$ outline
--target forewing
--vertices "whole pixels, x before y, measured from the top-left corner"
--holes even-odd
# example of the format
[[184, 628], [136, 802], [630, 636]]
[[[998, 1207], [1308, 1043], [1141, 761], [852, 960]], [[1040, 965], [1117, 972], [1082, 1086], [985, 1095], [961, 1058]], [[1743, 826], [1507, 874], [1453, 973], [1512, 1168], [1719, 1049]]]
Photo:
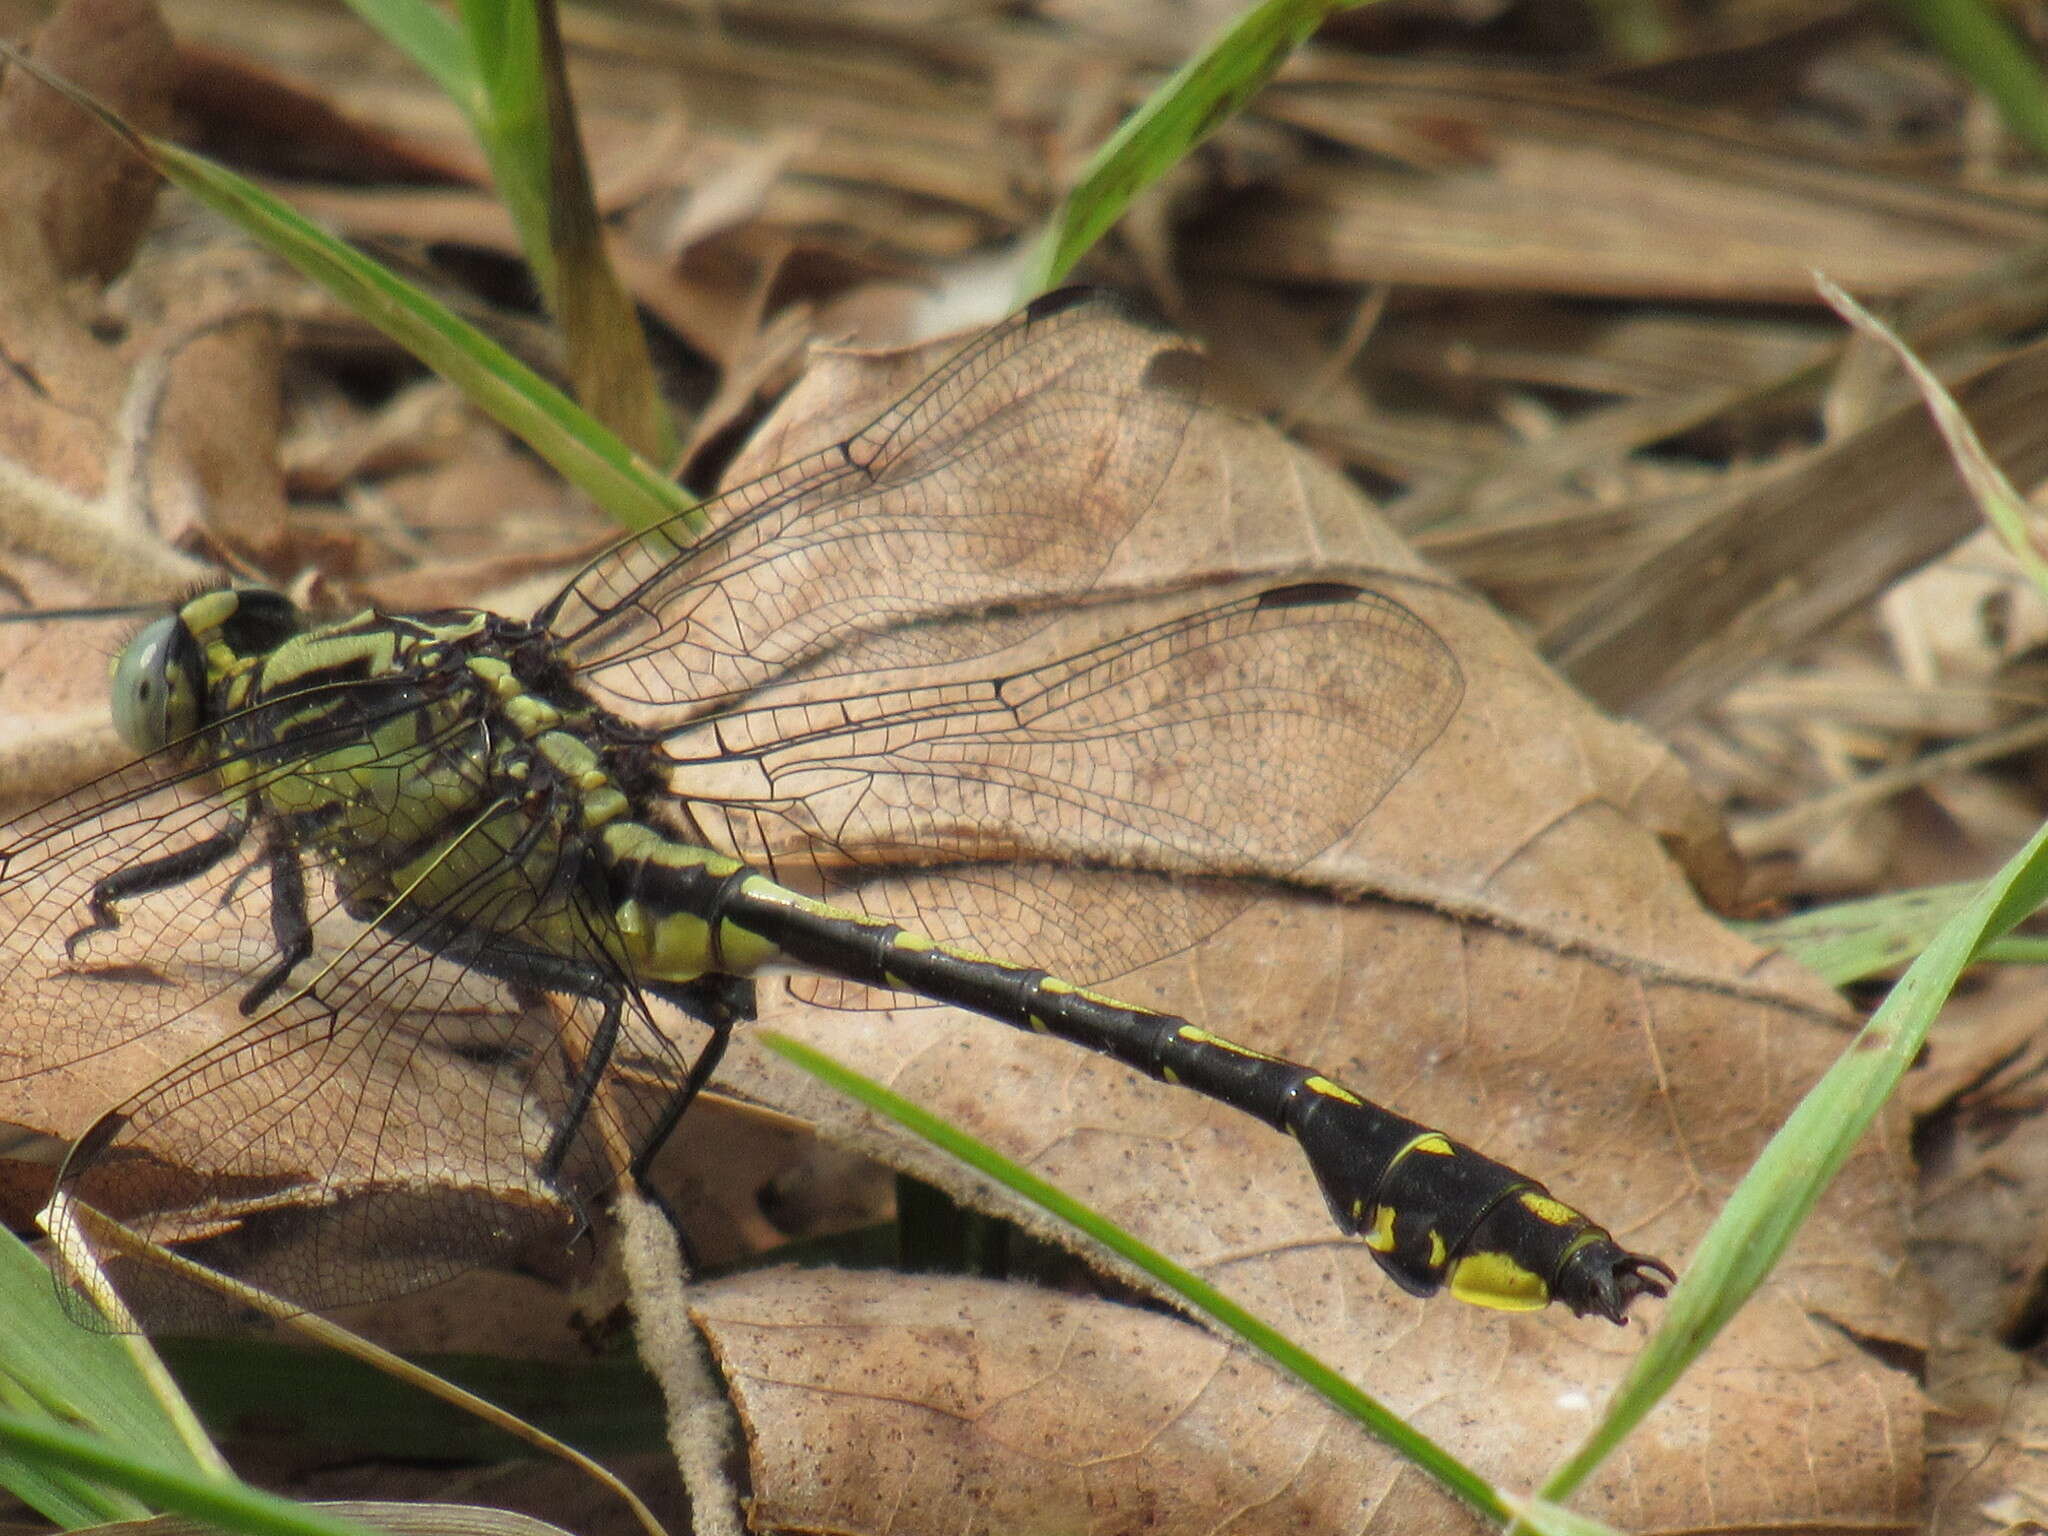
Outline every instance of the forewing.
[[[511, 985], [425, 946], [427, 924], [517, 929], [543, 919], [547, 899], [518, 882], [479, 882], [473, 890], [390, 930], [328, 914], [315, 960], [282, 998], [118, 1107], [67, 1161], [59, 1187], [157, 1242], [182, 1245], [190, 1256], [317, 1311], [431, 1285], [493, 1257], [544, 1242], [563, 1250], [585, 1223], [588, 1205], [639, 1147], [654, 1106], [619, 1089], [601, 1089], [560, 1148], [556, 1144], [606, 1011], [603, 1001]], [[149, 1265], [115, 1265], [122, 1294], [149, 1328], [208, 1326], [222, 1311], [208, 1293]], [[672, 1048], [628, 993], [618, 1000], [635, 1014], [634, 1048], [643, 1061], [651, 1039], [672, 1083], [680, 1077]]]
[[[93, 893], [100, 882], [234, 831], [242, 814], [218, 792], [213, 774], [181, 771], [159, 754], [0, 828], [0, 1097], [22, 1121], [61, 1102], [49, 1130], [86, 1135], [61, 1174], [65, 1190], [159, 1240], [197, 1243], [197, 1257], [317, 1309], [425, 1285], [539, 1237], [567, 1240], [579, 1223], [579, 1206], [646, 1134], [647, 1105], [603, 1096], [543, 1169], [604, 1007], [592, 995], [547, 998], [439, 952], [450, 933], [517, 933], [547, 918], [564, 955], [610, 983], [638, 1057], [677, 1079], [675, 1051], [608, 957], [603, 930], [611, 915], [573, 879], [497, 871], [399, 919], [349, 902], [327, 863], [294, 843], [289, 822], [260, 811], [232, 853], [111, 903], [115, 924], [93, 929]], [[205, 1325], [217, 1319], [197, 1291], [151, 1271], [122, 1267], [122, 1283], [147, 1325]], [[314, 951], [251, 1010], [256, 982], [277, 969], [294, 904], [280, 893], [300, 884]], [[461, 727], [425, 750], [459, 751]], [[119, 1107], [92, 1123], [91, 1115], [138, 1084]], [[303, 765], [289, 760], [262, 770], [280, 776]]]
[[[250, 756], [226, 746], [243, 731], [258, 741], [309, 703], [327, 704], [340, 689], [322, 688], [274, 700], [248, 716], [214, 723], [201, 738], [149, 755], [0, 826], [0, 1016], [9, 1022], [0, 1042], [0, 1084], [112, 1054], [151, 1037], [161, 1066], [185, 1055], [178, 1042], [218, 1034], [196, 1015], [224, 997], [232, 1001], [272, 964], [280, 951], [270, 855], [294, 836], [288, 827], [258, 809], [266, 785], [295, 773], [304, 755], [359, 740], [393, 714], [418, 707], [419, 697], [404, 689], [352, 689], [351, 698], [377, 702], [341, 717], [330, 731], [299, 734], [297, 756]], [[166, 870], [156, 890], [139, 890], [110, 902], [105, 923], [94, 916], [102, 884], [152, 867]], [[218, 769], [233, 758], [253, 798], [224, 794]], [[338, 893], [309, 892], [309, 915], [320, 919], [339, 903]], [[234, 844], [209, 862], [198, 858], [199, 850], [221, 840]], [[181, 859], [189, 866], [174, 878], [168, 868]], [[424, 752], [451, 745], [429, 741]]]
[[[1244, 900], [1230, 880], [1285, 878], [1363, 819], [1444, 727], [1458, 706], [1463, 682], [1451, 652], [1424, 622], [1390, 597], [1361, 587], [1331, 583], [1255, 592], [1162, 619], [1122, 633], [1138, 603], [1107, 604], [1062, 624], [1062, 634], [1086, 622], [1112, 637], [1011, 673], [742, 710], [677, 735], [668, 745], [673, 783], [702, 835], [767, 868], [782, 882], [858, 906], [876, 880], [875, 909], [939, 938], [968, 942], [1084, 982], [1102, 980], [1195, 944], [1228, 920]], [[1075, 869], [1129, 870], [1128, 888], [1087, 880], [1088, 900], [1077, 905]]]
[[867, 647], [860, 667], [929, 665], [961, 658], [942, 647], [970, 642], [1000, 648], [1044, 621], [1022, 616], [1002, 626], [917, 626], [917, 618], [1084, 593], [1165, 479], [1199, 391], [1199, 359], [1183, 342], [1140, 321], [1121, 299], [1076, 289], [1052, 295], [980, 338], [866, 430], [700, 508], [711, 530], [684, 550], [672, 524], [614, 548], [580, 573], [543, 614], [586, 690], [639, 723], [662, 727], [687, 722], [789, 672], [841, 676], [852, 666], [834, 660], [863, 638], [889, 634], [888, 654]]
[[175, 1023], [254, 973], [276, 949], [266, 903], [251, 901], [247, 882], [262, 839], [245, 836], [242, 851], [179, 884], [170, 893], [130, 903], [119, 927], [93, 933], [92, 894], [102, 879], [232, 834], [241, 813], [215, 792], [211, 775], [177, 766], [169, 754], [158, 754], [93, 782], [0, 828], [0, 1020], [0, 1082], [17, 1081], [118, 1051]]

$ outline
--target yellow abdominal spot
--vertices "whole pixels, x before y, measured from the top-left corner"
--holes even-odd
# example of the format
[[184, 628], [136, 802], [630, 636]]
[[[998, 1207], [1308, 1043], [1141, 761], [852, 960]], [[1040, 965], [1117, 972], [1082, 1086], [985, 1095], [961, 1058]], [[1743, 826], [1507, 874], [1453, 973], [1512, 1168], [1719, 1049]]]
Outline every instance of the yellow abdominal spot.
[[1375, 1208], [1371, 1227], [1363, 1233], [1363, 1241], [1375, 1252], [1392, 1253], [1397, 1245], [1394, 1229], [1396, 1213], [1392, 1206], [1380, 1205]]
[[1520, 1203], [1540, 1220], [1557, 1227], [1568, 1227], [1583, 1221], [1584, 1217], [1575, 1209], [1547, 1195], [1525, 1190], [1519, 1197]]
[[[1156, 1016], [1156, 1010], [1146, 1009], [1054, 976], [1046, 976], [1038, 982], [1039, 990], [1051, 995], [1076, 996], [1090, 1002], [1142, 1016]], [[1020, 970], [1026, 967], [1011, 967]]]
[[1504, 1253], [1485, 1252], [1467, 1255], [1454, 1266], [1448, 1278], [1448, 1286], [1453, 1295], [1467, 1303], [1505, 1311], [1536, 1311], [1546, 1307], [1551, 1299], [1550, 1288], [1542, 1278]]
[[1179, 1038], [1194, 1044], [1205, 1045], [1247, 1059], [1270, 1062], [1278, 1059], [1268, 1054], [1245, 1046], [1192, 1025], [1183, 1025], [1176, 1032]]
[[1316, 1075], [1304, 1080], [1303, 1086], [1314, 1093], [1355, 1106], [1361, 1106], [1364, 1101], [1337, 1082], [1321, 1075]]

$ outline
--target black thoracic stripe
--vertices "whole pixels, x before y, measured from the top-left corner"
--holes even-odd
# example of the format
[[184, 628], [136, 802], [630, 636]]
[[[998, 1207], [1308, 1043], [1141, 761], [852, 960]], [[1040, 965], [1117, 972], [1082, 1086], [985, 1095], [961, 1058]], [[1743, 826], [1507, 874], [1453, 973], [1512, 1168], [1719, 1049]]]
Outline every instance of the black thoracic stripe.
[[[363, 740], [393, 721], [420, 714], [423, 706], [417, 691], [389, 678], [373, 682], [353, 679], [309, 689], [293, 685], [288, 691], [250, 701], [209, 728], [215, 770], [239, 763], [261, 763], [271, 779], [297, 771], [309, 757]], [[361, 706], [366, 696], [388, 702], [356, 719], [345, 713], [349, 705]], [[458, 716], [438, 741], [465, 734], [476, 722]]]
[[[714, 913], [726, 910], [735, 881], [724, 875], [714, 874], [700, 862], [671, 861], [655, 856], [627, 854], [607, 856], [614, 890], [619, 900], [637, 899], [658, 913], [692, 913], [714, 921]], [[742, 871], [742, 879], [752, 871]]]

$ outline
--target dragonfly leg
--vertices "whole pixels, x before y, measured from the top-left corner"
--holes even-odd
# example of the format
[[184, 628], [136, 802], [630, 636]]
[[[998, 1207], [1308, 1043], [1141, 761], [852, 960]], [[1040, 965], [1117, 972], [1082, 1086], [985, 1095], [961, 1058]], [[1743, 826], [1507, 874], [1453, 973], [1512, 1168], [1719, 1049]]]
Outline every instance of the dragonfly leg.
[[539, 1164], [539, 1173], [551, 1186], [556, 1181], [570, 1149], [587, 1116], [616, 1047], [623, 1016], [621, 995], [614, 990], [599, 996], [603, 1012], [570, 1082], [567, 1102]]
[[[717, 1005], [717, 1017], [703, 1018], [712, 1031], [693, 1061], [682, 1084], [663, 1107], [661, 1117], [635, 1154], [629, 1170], [637, 1191], [662, 1216], [674, 1234], [685, 1275], [694, 1273], [701, 1267], [697, 1252], [679, 1215], [649, 1176], [653, 1162], [721, 1061], [737, 1024], [754, 1016], [752, 983], [739, 978], [707, 977], [698, 981], [734, 982], [745, 989], [744, 1013], [725, 1006], [733, 1000], [729, 994]], [[695, 1014], [697, 1008], [677, 1003]]]
[[66, 958], [75, 958], [78, 946], [95, 934], [113, 931], [121, 926], [114, 902], [161, 891], [189, 882], [220, 864], [238, 849], [248, 833], [248, 821], [239, 819], [232, 827], [176, 852], [120, 869], [96, 882], [87, 899], [92, 920], [69, 935], [65, 940]]
[[[634, 1152], [627, 1170], [641, 1196], [653, 1206], [674, 1233], [686, 1274], [699, 1268], [697, 1255], [679, 1215], [647, 1176], [653, 1161], [721, 1061], [737, 1023], [754, 1018], [754, 984], [743, 978], [708, 976], [682, 987], [663, 988], [658, 992], [709, 1026], [711, 1034], [693, 1061], [683, 1082], [664, 1107], [659, 1121]], [[622, 1000], [615, 992], [602, 997], [604, 1012], [570, 1093], [569, 1104], [540, 1163], [540, 1173], [552, 1186], [595, 1097], [616, 1047], [622, 1023]]]
[[285, 983], [293, 969], [312, 954], [314, 945], [302, 865], [297, 850], [281, 842], [271, 852], [271, 925], [278, 952], [278, 959], [263, 972], [242, 998], [238, 1008], [245, 1017], [254, 1015]]
[[629, 1171], [642, 1192], [657, 1200], [647, 1178], [651, 1165], [722, 1060], [735, 1027], [756, 1017], [755, 988], [751, 979], [713, 973], [679, 986], [657, 985], [649, 989], [704, 1024], [712, 1031], [693, 1061], [685, 1079], [664, 1107], [660, 1118], [637, 1149]]

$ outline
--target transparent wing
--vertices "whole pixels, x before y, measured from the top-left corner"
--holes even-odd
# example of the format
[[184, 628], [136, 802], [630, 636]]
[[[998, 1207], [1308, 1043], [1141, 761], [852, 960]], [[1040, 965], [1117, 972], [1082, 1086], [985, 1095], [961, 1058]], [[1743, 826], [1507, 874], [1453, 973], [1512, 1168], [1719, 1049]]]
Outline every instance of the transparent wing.
[[[0, 1075], [44, 1096], [64, 1089], [65, 1069], [102, 1056], [139, 1075], [170, 1065], [89, 1129], [59, 1175], [62, 1189], [158, 1241], [196, 1244], [192, 1256], [318, 1309], [428, 1284], [541, 1238], [563, 1243], [578, 1229], [582, 1207], [647, 1134], [653, 1100], [603, 1093], [571, 1124], [568, 1113], [606, 1006], [600, 998], [499, 979], [520, 972], [517, 953], [452, 953], [447, 934], [512, 934], [546, 921], [567, 954], [611, 989], [639, 1060], [658, 1059], [679, 1082], [677, 1052], [607, 955], [603, 925], [610, 917], [571, 872], [516, 865], [495, 845], [480, 877], [428, 908], [366, 909], [277, 816], [244, 817], [196, 777], [163, 772], [163, 758], [140, 763], [0, 831], [0, 1016], [9, 1020]], [[208, 1325], [221, 1314], [200, 1292], [154, 1270], [118, 1265], [123, 1292], [148, 1326]], [[94, 923], [95, 892], [103, 882], [240, 833], [230, 852], [111, 903], [115, 923]], [[301, 908], [312, 949], [248, 1012], [289, 945]], [[426, 749], [458, 751], [455, 735]], [[495, 836], [483, 820], [467, 836]]]
[[1048, 296], [981, 338], [862, 432], [700, 508], [711, 529], [683, 551], [668, 527], [611, 549], [577, 575], [538, 619], [554, 631], [581, 684], [601, 702], [657, 729], [704, 716], [769, 680], [796, 672], [843, 675], [836, 658], [865, 636], [894, 635], [889, 654], [867, 647], [861, 667], [926, 665], [959, 658], [942, 647], [968, 642], [999, 647], [1044, 621], [1021, 616], [1002, 627], [917, 626], [914, 619], [1085, 592], [1166, 477], [1199, 390], [1199, 358], [1183, 342], [1140, 321], [1125, 302], [1090, 290], [1068, 290]]
[[[1459, 705], [1463, 680], [1451, 652], [1423, 620], [1387, 596], [1358, 586], [1327, 582], [1247, 594], [1128, 631], [1132, 604], [1109, 604], [1081, 617], [1111, 638], [1001, 676], [826, 697], [735, 712], [674, 735], [665, 748], [690, 819], [707, 838], [770, 870], [782, 882], [859, 906], [873, 898], [875, 910], [942, 939], [967, 941], [1083, 982], [1099, 981], [1194, 945], [1241, 909], [1244, 879], [1283, 879], [1362, 820], [1441, 731]], [[1090, 875], [1107, 867], [1131, 874], [1113, 883]]]
[[[1382, 593], [1332, 582], [1220, 597], [1090, 599], [1088, 589], [1168, 471], [1195, 395], [1193, 355], [1098, 297], [1044, 303], [970, 348], [866, 432], [716, 503], [711, 534], [684, 553], [654, 534], [599, 557], [541, 617], [558, 625], [574, 680], [660, 736], [679, 818], [784, 881], [1088, 981], [1197, 943], [1237, 911], [1243, 878], [1284, 878], [1365, 816], [1451, 718], [1462, 688], [1456, 663], [1425, 623]], [[420, 810], [393, 811], [384, 837], [363, 802], [356, 868], [328, 863], [315, 824], [267, 811], [262, 787], [304, 769], [304, 740], [247, 766], [254, 791], [238, 801], [158, 756], [0, 829], [0, 1089], [29, 1079], [31, 1097], [118, 1053], [137, 1091], [94, 1126], [62, 1175], [67, 1189], [160, 1237], [197, 1240], [214, 1261], [318, 1308], [428, 1282], [523, 1241], [572, 1232], [585, 1202], [642, 1142], [658, 1103], [586, 1092], [612, 1027], [655, 1082], [681, 1080], [680, 1056], [616, 961], [610, 902], [594, 870], [564, 866], [580, 844], [526, 840], [532, 808], [508, 801], [463, 832], [477, 874], [431, 904], [393, 908], [376, 880], [421, 849]], [[357, 685], [332, 744], [378, 741], [375, 724], [422, 705], [416, 678]], [[488, 805], [486, 721], [470, 718], [419, 750], [477, 765], [477, 804]], [[157, 1321], [193, 1316], [187, 1292], [146, 1287]], [[910, 665], [942, 668], [946, 681], [888, 679]]]

